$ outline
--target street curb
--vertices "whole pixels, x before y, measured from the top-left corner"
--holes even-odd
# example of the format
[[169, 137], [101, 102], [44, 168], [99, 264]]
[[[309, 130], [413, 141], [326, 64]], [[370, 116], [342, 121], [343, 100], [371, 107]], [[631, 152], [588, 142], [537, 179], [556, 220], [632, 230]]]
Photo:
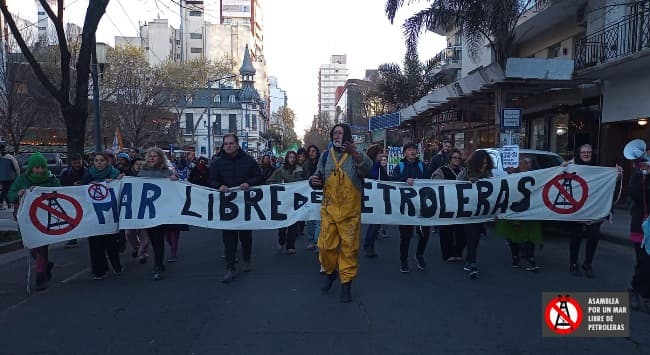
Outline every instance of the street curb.
[[0, 254], [4, 254], [7, 253], [23, 248], [22, 240], [13, 240], [15, 241], [3, 242], [5, 243], [0, 243]]

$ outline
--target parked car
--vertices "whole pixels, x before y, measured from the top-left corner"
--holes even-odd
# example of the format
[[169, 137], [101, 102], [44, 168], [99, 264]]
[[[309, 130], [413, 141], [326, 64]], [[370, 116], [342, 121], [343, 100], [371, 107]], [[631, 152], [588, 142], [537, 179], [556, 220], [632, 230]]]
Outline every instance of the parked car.
[[[64, 169], [68, 166], [64, 162], [63, 154], [57, 153], [43, 152], [42, 154], [46, 157], [47, 163], [48, 168], [54, 175], [59, 176], [63, 169]], [[20, 166], [22, 171], [26, 168], [28, 159], [34, 153], [19, 153], [16, 158]]]
[[[519, 157], [530, 158], [530, 170], [536, 170], [559, 166], [564, 161], [561, 156], [554, 152], [528, 149], [519, 149]], [[493, 176], [502, 176], [507, 175], [506, 169], [503, 167], [502, 152], [501, 148], [484, 148], [480, 150], [486, 151], [491, 157], [495, 167], [493, 171]]]

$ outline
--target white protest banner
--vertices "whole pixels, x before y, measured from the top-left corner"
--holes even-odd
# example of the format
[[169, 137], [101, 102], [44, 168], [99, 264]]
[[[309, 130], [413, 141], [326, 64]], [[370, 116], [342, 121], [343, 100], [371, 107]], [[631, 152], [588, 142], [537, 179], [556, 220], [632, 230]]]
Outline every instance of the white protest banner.
[[[235, 189], [225, 193], [195, 185], [161, 179], [124, 178], [110, 183], [108, 188], [112, 196], [111, 202], [93, 203], [86, 202], [87, 186], [59, 188], [38, 188], [28, 194], [19, 211], [19, 222], [25, 246], [33, 247], [70, 239], [114, 232], [118, 229], [131, 229], [146, 228], [162, 224], [185, 224], [216, 229], [274, 229], [287, 226], [299, 221], [319, 219], [319, 214], [322, 191], [312, 189], [306, 181], [288, 184], [258, 186], [246, 191]], [[441, 225], [485, 222], [495, 218], [521, 220], [594, 221], [606, 217], [610, 211], [617, 174], [617, 169], [574, 165], [564, 168], [558, 167], [481, 180], [474, 183], [449, 180], [417, 180], [413, 186], [402, 183], [366, 180], [362, 210], [362, 222], [372, 224]]]

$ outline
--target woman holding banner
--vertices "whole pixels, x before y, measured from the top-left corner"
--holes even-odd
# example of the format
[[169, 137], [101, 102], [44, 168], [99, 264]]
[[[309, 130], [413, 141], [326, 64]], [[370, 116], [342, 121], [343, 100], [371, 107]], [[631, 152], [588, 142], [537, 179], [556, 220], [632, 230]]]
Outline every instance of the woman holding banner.
[[[138, 175], [139, 177], [158, 178], [168, 178], [173, 181], [179, 180], [174, 172], [173, 168], [167, 159], [161, 148], [153, 148], [149, 148], [146, 154], [146, 163]], [[168, 225], [160, 225], [146, 229], [151, 243], [154, 255], [154, 263], [153, 280], [157, 281], [161, 279], [161, 275], [165, 268], [163, 263], [165, 250], [164, 243], [165, 234], [168, 230]]]
[[[111, 263], [115, 273], [119, 274], [123, 272], [123, 267], [120, 262], [118, 240], [114, 234], [102, 235], [92, 236], [88, 238], [91, 266], [91, 270], [94, 280], [101, 280], [107, 277], [108, 273], [108, 267], [107, 256]], [[95, 182], [108, 182], [112, 180], [121, 178], [123, 175], [114, 167], [110, 164], [111, 158], [108, 151], [94, 153], [93, 164], [88, 170], [88, 172], [83, 181], [84, 185]]]
[[[285, 163], [281, 168], [276, 169], [266, 182], [269, 184], [290, 183], [304, 180], [307, 178], [305, 172], [301, 166], [297, 164], [297, 154], [293, 151], [288, 151], [284, 159]], [[295, 241], [299, 233], [299, 222], [297, 222], [288, 227], [280, 228], [278, 231], [278, 249], [281, 250], [286, 246], [286, 252], [291, 255], [295, 254]]]
[[[463, 225], [447, 225], [439, 227], [440, 237], [440, 242], [441, 254], [443, 261], [451, 262], [463, 260], [462, 256], [466, 243], [465, 233]], [[462, 155], [459, 149], [453, 148], [449, 154], [449, 163], [435, 170], [430, 178], [435, 179], [458, 180], [458, 176], [465, 169], [461, 166], [462, 160]]]
[[[47, 159], [39, 152], [32, 154], [29, 158], [25, 173], [17, 177], [11, 186], [7, 196], [8, 203], [14, 203], [16, 212], [18, 209], [18, 204], [19, 200], [25, 193], [29, 189], [35, 186], [41, 186], [52, 187], [61, 186], [59, 179], [54, 176], [47, 168]], [[31, 250], [31, 254], [32, 258], [36, 259], [36, 271], [35, 290], [42, 290], [46, 288], [48, 283], [52, 277], [51, 271], [54, 265], [48, 258], [48, 244]]]
[[[467, 168], [458, 175], [458, 180], [467, 181], [474, 183], [480, 179], [488, 178], [492, 177], [492, 171], [494, 167], [493, 162], [488, 153], [483, 150], [476, 150], [470, 157], [467, 162]], [[477, 262], [477, 252], [480, 236], [484, 228], [484, 223], [470, 223], [463, 226], [467, 243], [467, 247], [464, 270], [468, 272], [470, 278], [474, 279], [478, 277], [479, 273]]]

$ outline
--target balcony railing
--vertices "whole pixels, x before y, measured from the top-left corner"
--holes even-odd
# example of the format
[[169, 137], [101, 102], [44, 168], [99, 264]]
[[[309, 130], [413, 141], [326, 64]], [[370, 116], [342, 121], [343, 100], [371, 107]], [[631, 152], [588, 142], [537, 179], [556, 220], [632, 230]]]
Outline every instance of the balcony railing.
[[446, 69], [451, 65], [457, 65], [459, 68], [461, 63], [462, 57], [462, 46], [452, 46], [444, 49], [433, 58], [437, 60], [438, 64], [435, 68], [441, 70]]
[[524, 11], [528, 11], [537, 12], [541, 11], [547, 8], [551, 4], [551, 0], [521, 0], [524, 1], [525, 8]]
[[576, 41], [575, 48], [575, 71], [597, 66], [637, 52], [650, 47], [650, 12], [646, 11], [628, 17], [601, 30]]

